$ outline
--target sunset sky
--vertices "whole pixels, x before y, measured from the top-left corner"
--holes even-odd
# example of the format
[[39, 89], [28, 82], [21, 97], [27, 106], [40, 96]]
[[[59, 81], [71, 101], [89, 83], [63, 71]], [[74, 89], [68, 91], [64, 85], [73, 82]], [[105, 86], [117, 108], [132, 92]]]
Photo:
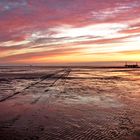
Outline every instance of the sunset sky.
[[53, 64], [74, 63], [99, 62], [134, 61], [140, 61], [140, 0], [0, 0], [0, 64]]

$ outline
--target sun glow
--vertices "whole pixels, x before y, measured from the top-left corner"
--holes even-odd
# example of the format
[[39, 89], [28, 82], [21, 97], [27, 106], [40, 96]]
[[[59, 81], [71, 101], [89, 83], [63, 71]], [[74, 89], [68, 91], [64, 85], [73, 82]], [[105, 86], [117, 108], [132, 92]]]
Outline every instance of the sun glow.
[[[23, 63], [49, 63], [53, 62], [55, 63], [72, 62], [113, 61], [134, 61], [139, 60], [140, 50], [140, 26], [139, 28], [140, 20], [140, 4], [137, 0], [124, 2], [121, 1], [106, 5], [104, 4], [101, 6], [98, 1], [91, 1], [87, 0], [87, 3], [82, 3], [76, 2], [79, 6], [72, 1], [69, 4], [67, 0], [65, 4], [66, 8], [64, 8], [63, 2], [56, 5], [55, 4], [48, 6], [50, 3], [42, 1], [33, 3], [31, 7], [23, 5], [18, 2], [10, 2], [10, 4], [6, 5], [0, 2], [0, 12], [2, 12], [0, 19], [0, 64], [7, 63], [11, 64], [16, 62]], [[16, 11], [18, 6], [20, 8]]]

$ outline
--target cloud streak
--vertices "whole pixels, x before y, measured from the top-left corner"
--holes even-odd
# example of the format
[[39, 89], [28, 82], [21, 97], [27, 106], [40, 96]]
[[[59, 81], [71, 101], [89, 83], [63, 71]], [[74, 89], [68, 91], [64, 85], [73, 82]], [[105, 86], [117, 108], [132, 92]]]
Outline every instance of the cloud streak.
[[[19, 63], [49, 63], [54, 62], [58, 63], [65, 62], [74, 62], [79, 60], [81, 62], [85, 62], [97, 61], [100, 57], [100, 61], [120, 61], [120, 59], [125, 60], [136, 61], [140, 61], [140, 58], [137, 57], [140, 51], [140, 0], [108, 0], [108, 3], [104, 0], [75, 0], [71, 1], [67, 0], [36, 0], [32, 1], [22, 0], [5, 0], [0, 2], [0, 49], [1, 53], [0, 58], [0, 64], [7, 63], [12, 63], [10, 64]], [[117, 54], [115, 58], [113, 57], [112, 53]]]

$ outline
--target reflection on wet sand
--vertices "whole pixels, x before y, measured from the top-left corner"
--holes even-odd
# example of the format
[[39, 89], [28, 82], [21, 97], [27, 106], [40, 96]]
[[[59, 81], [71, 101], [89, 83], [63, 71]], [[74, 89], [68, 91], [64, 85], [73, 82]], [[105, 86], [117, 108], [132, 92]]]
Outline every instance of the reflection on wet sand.
[[70, 69], [58, 68], [34, 67], [32, 69], [16, 67], [1, 68], [0, 71], [0, 139], [5, 140], [71, 140], [118, 140], [136, 140], [140, 139], [140, 110], [139, 112], [140, 104], [140, 88], [139, 90], [140, 82], [140, 69], [90, 69], [74, 68]]

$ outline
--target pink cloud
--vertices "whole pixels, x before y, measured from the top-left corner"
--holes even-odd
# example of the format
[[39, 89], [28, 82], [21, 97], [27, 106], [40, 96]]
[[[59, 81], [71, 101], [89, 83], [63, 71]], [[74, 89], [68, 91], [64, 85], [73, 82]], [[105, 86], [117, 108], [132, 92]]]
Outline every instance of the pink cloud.
[[[111, 44], [119, 42], [123, 43], [125, 39], [129, 39], [129, 37], [134, 36], [139, 36], [140, 30], [140, 13], [140, 0], [108, 0], [106, 3], [106, 0], [32, 0], [28, 1], [24, 0], [23, 1], [17, 0], [12, 1], [10, 0], [0, 1], [0, 51], [7, 52], [11, 51], [15, 52], [21, 49], [33, 48], [36, 46], [39, 46], [43, 48], [50, 48], [57, 47], [58, 45], [66, 47], [64, 53], [75, 53], [68, 48], [72, 47], [69, 43], [77, 44], [77, 42], [85, 45], [92, 44], [105, 44], [109, 43]], [[56, 28], [58, 29], [63, 26], [68, 25], [75, 29], [75, 30], [81, 28], [85, 29], [90, 26], [96, 25], [100, 25], [101, 23], [110, 25], [117, 24], [127, 25], [127, 28], [117, 31], [118, 36], [111, 38], [104, 38], [102, 35], [99, 39], [96, 33], [95, 35], [93, 30], [93, 34], [84, 34], [74, 37], [64, 35], [63, 37], [57, 36], [58, 32], [53, 31], [52, 29]], [[15, 42], [18, 44], [22, 44], [17, 46], [13, 43], [9, 46], [2, 46], [5, 42]], [[12, 59], [15, 60], [19, 58], [22, 59], [21, 54], [15, 56], [11, 56]], [[40, 52], [36, 52], [36, 54], [33, 49], [33, 52], [30, 52], [30, 55], [36, 56], [40, 55]], [[58, 47], [58, 55], [62, 55], [60, 47]], [[30, 58], [29, 54], [28, 52], [23, 55]], [[6, 56], [5, 61], [10, 61]], [[21, 42], [28, 42], [26, 45]], [[53, 54], [57, 52], [49, 51]], [[92, 39], [88, 42], [89, 37]], [[2, 60], [4, 59], [4, 55], [3, 58], [0, 58]]]

